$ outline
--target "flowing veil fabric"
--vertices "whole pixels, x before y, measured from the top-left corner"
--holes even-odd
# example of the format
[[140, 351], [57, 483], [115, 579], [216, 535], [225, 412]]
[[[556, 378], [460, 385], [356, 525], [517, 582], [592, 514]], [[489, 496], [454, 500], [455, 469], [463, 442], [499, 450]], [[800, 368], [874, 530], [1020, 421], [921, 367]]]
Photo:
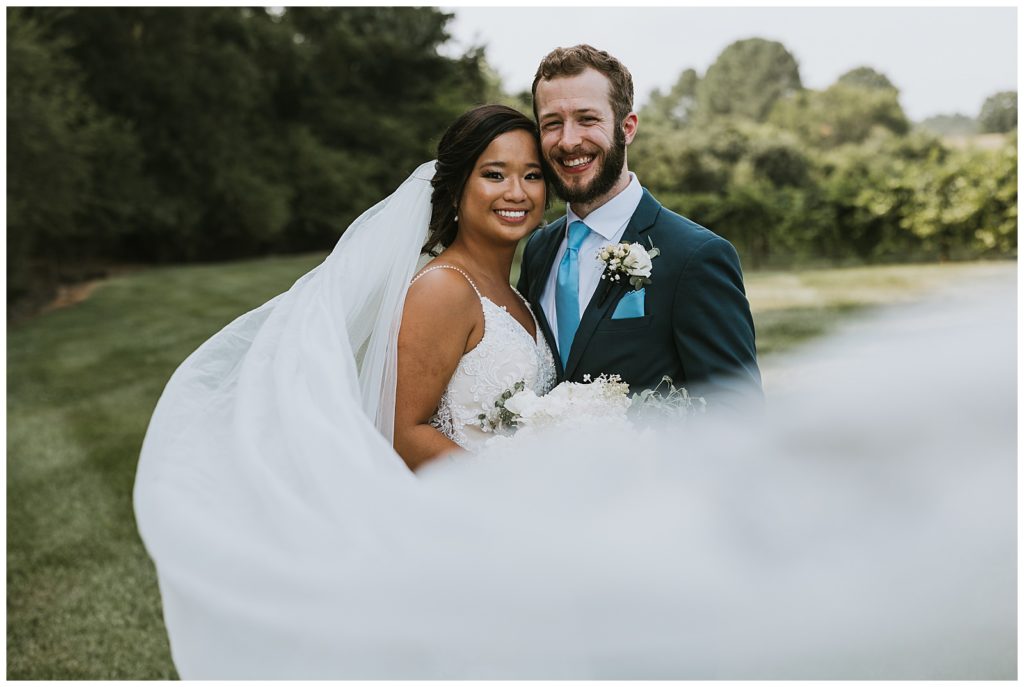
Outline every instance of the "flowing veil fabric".
[[[314, 469], [350, 470], [361, 476], [377, 475], [391, 479], [409, 479], [409, 473], [397, 455], [383, 450], [392, 438], [396, 374], [396, 342], [406, 290], [416, 268], [429, 220], [433, 161], [420, 166], [393, 194], [365, 212], [347, 229], [326, 261], [298, 280], [289, 291], [235, 320], [205, 343], [179, 367], [165, 389], [149, 427], [139, 471], [155, 468], [170, 455], [177, 461], [202, 452], [225, 462], [231, 455], [245, 461], [254, 478], [276, 483], [282, 474], [258, 473], [286, 461], [297, 471], [290, 479], [303, 481], [304, 497], [321, 487]], [[190, 462], [206, 467], [206, 460], [194, 456]], [[338, 418], [349, 418], [353, 426], [340, 426]]]
[[321, 678], [1013, 678], [1016, 674], [1016, 490], [1015, 313], [1012, 283], [892, 316], [798, 358], [809, 379], [795, 396], [774, 398], [769, 421], [666, 427], [649, 433], [538, 434], [499, 454], [440, 460], [413, 476], [392, 449], [388, 436], [394, 395], [394, 341], [408, 280], [413, 276], [429, 213], [429, 165], [424, 165], [391, 196], [354, 222], [327, 260], [275, 299], [234, 321], [198, 349], [176, 370], [157, 406], [143, 446], [134, 492], [138, 528], [156, 567], [172, 655], [182, 678], [230, 679]]
[[[347, 229], [326, 261], [299, 279], [288, 291], [228, 324], [184, 361], [169, 381], [154, 412], [142, 449], [134, 493], [139, 530], [158, 567], [166, 619], [176, 662], [183, 676], [205, 663], [207, 650], [226, 655], [212, 638], [236, 637], [251, 614], [295, 611], [274, 593], [300, 592], [295, 585], [324, 567], [309, 560], [323, 554], [358, 558], [362, 547], [382, 544], [374, 528], [390, 522], [396, 501], [408, 505], [414, 477], [391, 447], [395, 390], [396, 341], [405, 295], [427, 233], [434, 161], [421, 165], [394, 193], [364, 213]], [[226, 591], [240, 586], [260, 593], [241, 601]], [[238, 615], [227, 609], [239, 602]]]

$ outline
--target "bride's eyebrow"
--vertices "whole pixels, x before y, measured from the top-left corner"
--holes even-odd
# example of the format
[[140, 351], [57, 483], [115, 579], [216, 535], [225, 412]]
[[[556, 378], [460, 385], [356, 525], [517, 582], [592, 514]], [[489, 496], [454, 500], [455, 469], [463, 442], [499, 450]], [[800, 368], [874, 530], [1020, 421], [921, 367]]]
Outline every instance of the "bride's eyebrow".
[[[497, 160], [495, 161], [484, 161], [480, 163], [480, 167], [493, 166], [503, 168], [507, 167], [508, 163], [504, 161]], [[540, 168], [541, 166], [538, 162], [527, 162], [525, 166]]]

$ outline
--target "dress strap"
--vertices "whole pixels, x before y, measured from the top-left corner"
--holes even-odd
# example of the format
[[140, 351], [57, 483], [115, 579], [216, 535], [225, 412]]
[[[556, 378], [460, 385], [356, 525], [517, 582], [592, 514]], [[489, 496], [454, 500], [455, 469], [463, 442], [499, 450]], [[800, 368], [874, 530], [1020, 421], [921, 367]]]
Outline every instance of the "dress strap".
[[453, 265], [444, 264], [440, 264], [429, 267], [421, 272], [410, 282], [410, 286], [414, 283], [421, 277], [429, 272], [439, 269], [445, 268], [455, 270], [464, 276], [476, 293], [479, 299], [484, 297], [468, 274], [460, 268]]
[[515, 287], [510, 285], [512, 289], [522, 302], [531, 316], [535, 326], [536, 335], [538, 338], [541, 334], [541, 330], [539, 326], [539, 322], [536, 317], [530, 304]]

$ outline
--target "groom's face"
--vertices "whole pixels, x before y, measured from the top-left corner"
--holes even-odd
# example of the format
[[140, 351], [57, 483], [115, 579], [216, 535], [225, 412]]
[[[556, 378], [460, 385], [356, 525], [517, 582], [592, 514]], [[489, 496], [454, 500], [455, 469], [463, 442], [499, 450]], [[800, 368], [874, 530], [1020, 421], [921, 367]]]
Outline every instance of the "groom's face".
[[536, 85], [536, 107], [541, 136], [541, 146], [549, 177], [558, 195], [571, 203], [591, 203], [608, 194], [625, 175], [628, 179], [625, 150], [636, 131], [636, 114], [630, 114], [623, 123], [617, 122], [611, 104], [609, 94], [610, 83], [604, 75], [594, 69], [587, 69], [579, 75], [543, 80]]

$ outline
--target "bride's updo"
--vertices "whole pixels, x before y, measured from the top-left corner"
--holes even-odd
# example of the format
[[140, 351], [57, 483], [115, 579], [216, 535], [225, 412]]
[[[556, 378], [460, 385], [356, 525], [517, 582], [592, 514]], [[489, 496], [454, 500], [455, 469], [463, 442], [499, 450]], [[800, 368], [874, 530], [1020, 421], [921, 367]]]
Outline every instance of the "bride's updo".
[[537, 138], [537, 128], [532, 120], [517, 110], [503, 105], [490, 104], [476, 107], [459, 116], [449, 127], [438, 144], [436, 170], [432, 183], [432, 210], [428, 236], [421, 252], [436, 255], [454, 241], [458, 231], [457, 218], [457, 207], [466, 183], [479, 157], [495, 138], [505, 133], [516, 130], [524, 130]]

